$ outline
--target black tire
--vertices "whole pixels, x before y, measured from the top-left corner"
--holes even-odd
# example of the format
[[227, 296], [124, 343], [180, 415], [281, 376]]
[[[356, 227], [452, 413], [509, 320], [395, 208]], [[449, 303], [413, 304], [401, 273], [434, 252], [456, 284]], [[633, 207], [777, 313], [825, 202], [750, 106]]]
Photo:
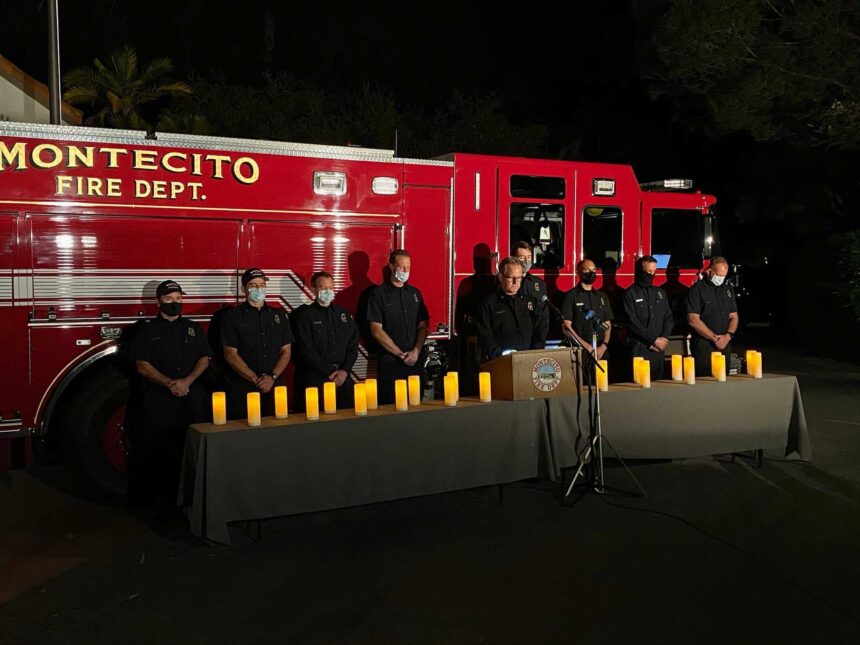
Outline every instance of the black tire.
[[121, 502], [125, 496], [127, 482], [125, 473], [109, 461], [105, 448], [105, 433], [108, 422], [125, 406], [128, 398], [128, 381], [116, 366], [109, 363], [95, 368], [83, 376], [84, 381], [75, 387], [66, 410], [65, 419], [60, 420], [64, 429], [64, 459], [68, 476], [74, 492], [97, 501]]

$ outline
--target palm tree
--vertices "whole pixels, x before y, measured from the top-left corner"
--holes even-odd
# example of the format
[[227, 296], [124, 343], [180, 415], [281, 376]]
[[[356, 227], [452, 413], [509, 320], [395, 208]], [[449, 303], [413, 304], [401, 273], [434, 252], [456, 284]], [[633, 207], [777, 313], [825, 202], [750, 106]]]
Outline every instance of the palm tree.
[[140, 109], [144, 106], [149, 106], [165, 98], [189, 96], [193, 91], [187, 83], [172, 80], [168, 77], [173, 70], [173, 62], [168, 58], [159, 58], [152, 60], [140, 71], [135, 49], [130, 46], [111, 52], [107, 66], [96, 57], [93, 67], [82, 67], [71, 70], [64, 76], [64, 83], [67, 88], [63, 96], [65, 101], [75, 106], [87, 106], [89, 114], [84, 124], [116, 128], [151, 129], [150, 124], [141, 116]]

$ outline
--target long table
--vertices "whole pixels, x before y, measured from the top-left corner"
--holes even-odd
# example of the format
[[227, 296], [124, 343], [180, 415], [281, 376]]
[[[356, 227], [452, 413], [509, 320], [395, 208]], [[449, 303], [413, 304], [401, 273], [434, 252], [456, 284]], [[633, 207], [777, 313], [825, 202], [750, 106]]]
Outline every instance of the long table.
[[[746, 376], [731, 376], [723, 383], [709, 377], [698, 378], [695, 386], [663, 380], [653, 382], [649, 390], [630, 383], [611, 385], [608, 392], [600, 393], [600, 415], [603, 434], [620, 457], [630, 459], [681, 458], [733, 453], [759, 449], [779, 451], [781, 455], [811, 461], [812, 455], [797, 377], [787, 375], [767, 374], [761, 380]], [[588, 438], [587, 403], [574, 397], [557, 397], [548, 400], [548, 422], [550, 437], [552, 476], [560, 477], [561, 469], [577, 465], [577, 455]]]
[[302, 414], [283, 420], [264, 418], [262, 427], [250, 428], [245, 422], [232, 421], [225, 425], [193, 424], [187, 434], [178, 504], [186, 508], [194, 535], [229, 545], [228, 523], [332, 509], [523, 480], [547, 472], [551, 464], [543, 461], [550, 453], [544, 400], [484, 404], [463, 398], [456, 407], [446, 408], [441, 401], [429, 401], [406, 412], [395, 412], [392, 406], [383, 406], [362, 418], [347, 409], [309, 423]]
[[[347, 409], [309, 423], [302, 414], [283, 420], [264, 418], [262, 427], [250, 428], [244, 422], [232, 421], [225, 425], [193, 424], [187, 434], [179, 498], [196, 536], [229, 545], [228, 523], [324, 510], [517, 481], [538, 476], [558, 479], [563, 468], [577, 465], [577, 454], [588, 437], [587, 406], [584, 397], [568, 396], [548, 399], [482, 404], [472, 399], [461, 400], [456, 408], [447, 408], [437, 400], [400, 413], [388, 405], [359, 418]], [[777, 450], [783, 455], [811, 460], [811, 450], [796, 377], [767, 374], [764, 379], [731, 376], [724, 384], [701, 378], [694, 387], [661, 380], [645, 391], [631, 384], [612, 385], [601, 397], [602, 430], [621, 457], [633, 459], [691, 457], [759, 449]]]

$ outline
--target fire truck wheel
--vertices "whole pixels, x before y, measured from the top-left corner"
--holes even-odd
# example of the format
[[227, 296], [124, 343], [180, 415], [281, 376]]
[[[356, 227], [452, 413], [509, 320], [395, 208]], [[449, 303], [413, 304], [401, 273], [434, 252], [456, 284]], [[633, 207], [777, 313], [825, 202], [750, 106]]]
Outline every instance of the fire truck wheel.
[[77, 492], [89, 498], [120, 502], [124, 498], [126, 486], [125, 463], [125, 440], [123, 428], [124, 414], [128, 391], [128, 382], [117, 369], [111, 366], [105, 366], [88, 376], [86, 381], [73, 393], [73, 398], [67, 410], [64, 432], [65, 448], [64, 452], [66, 467], [71, 483]]

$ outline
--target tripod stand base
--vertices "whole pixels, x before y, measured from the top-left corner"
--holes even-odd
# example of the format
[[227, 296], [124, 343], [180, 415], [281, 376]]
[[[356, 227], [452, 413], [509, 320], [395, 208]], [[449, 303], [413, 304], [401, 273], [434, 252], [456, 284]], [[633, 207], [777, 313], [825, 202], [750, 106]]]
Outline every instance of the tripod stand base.
[[565, 499], [570, 496], [579, 478], [584, 476], [586, 467], [595, 463], [591, 457], [596, 451], [598, 455], [597, 464], [597, 475], [592, 477], [591, 490], [598, 494], [605, 494], [610, 491], [605, 486], [602, 449], [604, 442], [622, 466], [639, 490], [641, 498], [647, 495], [645, 490], [627, 465], [620, 457], [611, 444], [601, 432], [590, 437], [579, 459], [579, 464], [573, 478], [564, 495]]

